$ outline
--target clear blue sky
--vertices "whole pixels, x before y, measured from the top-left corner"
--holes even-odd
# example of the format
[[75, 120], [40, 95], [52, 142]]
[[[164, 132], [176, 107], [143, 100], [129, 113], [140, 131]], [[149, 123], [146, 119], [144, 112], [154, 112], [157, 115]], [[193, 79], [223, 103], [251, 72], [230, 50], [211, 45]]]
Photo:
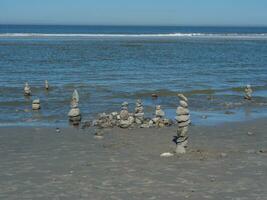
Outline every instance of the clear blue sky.
[[263, 25], [267, 26], [267, 0], [0, 0], [0, 24], [71, 24], [106, 25], [252, 25], [256, 26]]

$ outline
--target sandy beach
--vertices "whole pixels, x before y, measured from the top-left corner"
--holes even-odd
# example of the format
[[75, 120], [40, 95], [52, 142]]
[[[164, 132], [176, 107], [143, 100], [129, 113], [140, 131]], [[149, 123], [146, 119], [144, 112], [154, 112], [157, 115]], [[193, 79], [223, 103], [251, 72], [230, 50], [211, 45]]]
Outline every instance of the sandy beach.
[[19, 127], [0, 128], [0, 199], [72, 199], [187, 199], [246, 200], [262, 200], [267, 199], [266, 185], [267, 181], [266, 161], [267, 155], [267, 118], [254, 121], [222, 124], [214, 126], [190, 126], [188, 153], [184, 155], [166, 158], [160, 157], [160, 153], [172, 151], [175, 146], [171, 141], [175, 133], [175, 127], [142, 129], [105, 129], [103, 139], [94, 138], [95, 129], [84, 129], [66, 128], [57, 133], [55, 128], [23, 128]]

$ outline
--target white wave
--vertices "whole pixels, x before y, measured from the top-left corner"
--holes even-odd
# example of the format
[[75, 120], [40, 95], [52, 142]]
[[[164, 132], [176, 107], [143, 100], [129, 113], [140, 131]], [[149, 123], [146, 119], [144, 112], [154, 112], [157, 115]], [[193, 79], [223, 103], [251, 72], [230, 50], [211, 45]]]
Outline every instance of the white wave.
[[228, 37], [232, 37], [237, 38], [235, 37], [244, 38], [253, 38], [257, 37], [262, 38], [267, 38], [267, 33], [255, 34], [248, 34], [230, 33], [224, 34], [220, 33], [216, 34], [208, 33], [179, 33], [159, 34], [75, 34], [71, 33], [67, 34], [56, 34], [36, 33], [0, 33], [0, 37], [21, 37], [42, 38], [51, 37]]

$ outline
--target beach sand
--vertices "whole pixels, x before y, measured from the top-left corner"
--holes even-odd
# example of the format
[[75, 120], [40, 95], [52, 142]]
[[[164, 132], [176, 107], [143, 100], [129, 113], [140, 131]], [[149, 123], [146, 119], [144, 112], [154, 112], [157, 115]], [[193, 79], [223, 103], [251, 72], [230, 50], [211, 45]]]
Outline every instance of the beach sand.
[[105, 129], [103, 139], [94, 139], [94, 129], [86, 129], [64, 128], [58, 134], [54, 128], [22, 128], [18, 127], [10, 128], [0, 128], [0, 199], [72, 199], [161, 199], [209, 199], [224, 200], [228, 199], [243, 200], [262, 200], [267, 199], [267, 192], [266, 188], [267, 182], [267, 118], [253, 121], [223, 124], [211, 127], [205, 126], [190, 126], [188, 153], [184, 155], [166, 158], [160, 157], [160, 153], [172, 151], [175, 146], [171, 141], [176, 132], [174, 127], [158, 129], [157, 128], [124, 130], [120, 129]]

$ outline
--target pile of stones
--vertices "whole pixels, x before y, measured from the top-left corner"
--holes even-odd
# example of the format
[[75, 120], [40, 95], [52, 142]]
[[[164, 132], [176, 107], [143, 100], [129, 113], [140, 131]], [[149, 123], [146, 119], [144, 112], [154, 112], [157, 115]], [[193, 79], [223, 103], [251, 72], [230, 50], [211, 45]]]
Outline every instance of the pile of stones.
[[143, 124], [144, 120], [144, 110], [143, 105], [141, 99], [139, 99], [136, 101], [135, 114], [134, 112], [135, 123], [139, 125], [142, 124]]
[[253, 91], [251, 87], [251, 85], [247, 85], [245, 89], [245, 93], [244, 98], [247, 100], [251, 100], [252, 99], [252, 95]]
[[79, 108], [78, 107], [79, 99], [79, 95], [77, 91], [78, 90], [74, 90], [72, 97], [71, 106], [71, 108], [68, 114], [69, 120], [73, 125], [79, 125], [79, 124], [81, 120], [81, 113]]
[[177, 117], [176, 115], [176, 120], [178, 124], [177, 135], [178, 136], [175, 136], [173, 141], [176, 143], [176, 152], [177, 154], [186, 153], [186, 149], [188, 142], [188, 126], [191, 124], [190, 117], [188, 106], [188, 99], [182, 94], [178, 94], [178, 96], [180, 99], [180, 104], [176, 111]]
[[133, 114], [129, 113], [128, 108], [128, 102], [126, 102], [122, 103], [122, 104], [120, 113], [118, 117], [119, 121], [119, 127], [124, 128], [128, 128], [132, 126], [135, 120], [133, 116]]
[[117, 126], [118, 122], [118, 114], [117, 112], [113, 112], [109, 114], [103, 113], [99, 114], [99, 115], [98, 119], [93, 121], [92, 125], [95, 126], [99, 127], [100, 128], [111, 128]]

